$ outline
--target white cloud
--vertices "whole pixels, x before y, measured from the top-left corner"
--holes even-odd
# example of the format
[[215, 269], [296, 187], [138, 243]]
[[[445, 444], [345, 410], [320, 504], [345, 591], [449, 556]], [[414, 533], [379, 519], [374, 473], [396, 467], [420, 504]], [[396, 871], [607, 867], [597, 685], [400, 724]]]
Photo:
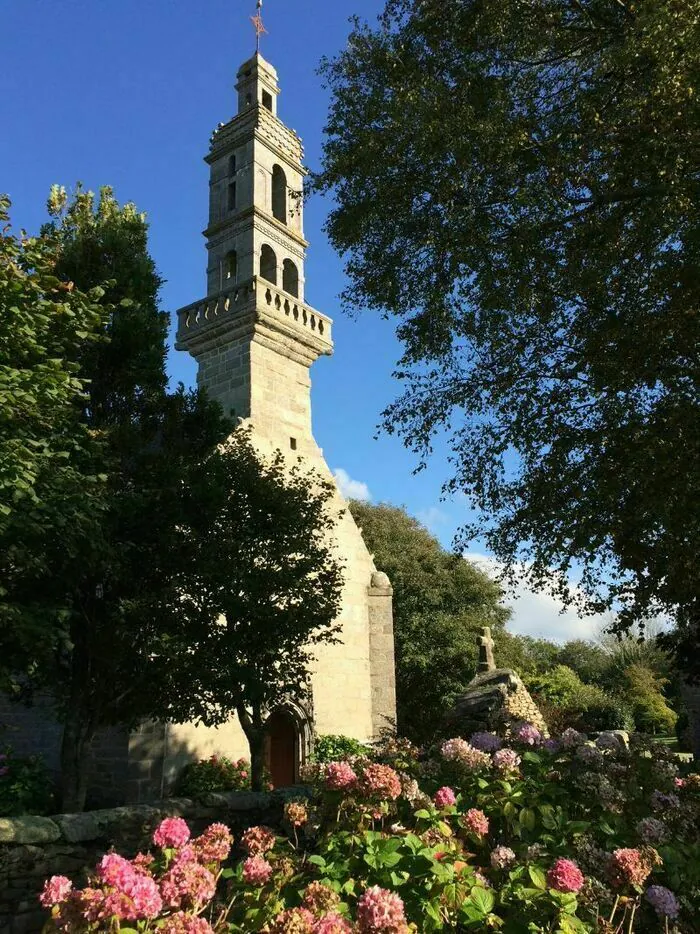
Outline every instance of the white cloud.
[[[564, 609], [563, 603], [553, 595], [544, 591], [533, 591], [523, 582], [519, 582], [511, 589], [507, 589], [503, 602], [512, 608], [513, 614], [507, 626], [508, 630], [516, 634], [548, 639], [557, 642], [564, 642], [577, 639], [591, 639], [596, 637], [604, 627], [610, 624], [610, 615], [581, 616], [572, 608]], [[482, 568], [492, 576], [499, 574], [500, 566], [496, 560], [486, 555], [468, 554], [466, 558]]]
[[347, 499], [353, 499], [367, 501], [371, 500], [372, 496], [366, 483], [351, 478], [347, 472], [342, 468], [336, 468], [333, 472], [334, 478], [342, 496]]
[[448, 515], [437, 507], [434, 506], [417, 513], [418, 520], [430, 531], [435, 533], [449, 521]]

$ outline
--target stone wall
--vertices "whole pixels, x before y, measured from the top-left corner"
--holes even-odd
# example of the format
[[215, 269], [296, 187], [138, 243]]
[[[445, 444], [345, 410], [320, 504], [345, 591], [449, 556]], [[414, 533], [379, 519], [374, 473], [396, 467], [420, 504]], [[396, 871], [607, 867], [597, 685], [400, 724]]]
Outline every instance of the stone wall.
[[[13, 701], [0, 693], [0, 750], [8, 744], [18, 756], [38, 755], [42, 757], [53, 778], [57, 783], [60, 771], [60, 757], [61, 727], [54, 718], [50, 698], [39, 697], [32, 707]], [[90, 755], [90, 774], [88, 796], [88, 807], [108, 807], [120, 804], [127, 800], [143, 800], [161, 796], [160, 785], [155, 793], [133, 799], [127, 798], [130, 738], [127, 731], [119, 728], [101, 730], [94, 739]]]
[[214, 821], [224, 821], [237, 837], [247, 827], [262, 823], [279, 827], [285, 799], [300, 792], [289, 789], [285, 792], [261, 794], [239, 792], [208, 795], [200, 802], [184, 799], [169, 799], [152, 804], [93, 811], [79, 814], [42, 817], [0, 818], [0, 934], [35, 934], [41, 931], [47, 917], [37, 900], [45, 879], [54, 874], [67, 875], [79, 886], [86, 882], [86, 870], [93, 867], [103, 854], [113, 847], [126, 857], [148, 848], [152, 832], [164, 816], [181, 816], [187, 820], [193, 832], [198, 833]]

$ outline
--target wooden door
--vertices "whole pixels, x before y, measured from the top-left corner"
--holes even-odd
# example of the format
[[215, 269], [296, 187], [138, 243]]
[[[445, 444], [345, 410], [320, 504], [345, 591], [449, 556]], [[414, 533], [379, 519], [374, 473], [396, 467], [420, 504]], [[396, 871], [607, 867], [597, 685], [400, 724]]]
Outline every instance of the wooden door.
[[274, 788], [285, 787], [295, 784], [297, 779], [297, 731], [293, 717], [283, 709], [272, 712], [267, 722], [267, 751], [268, 767]]

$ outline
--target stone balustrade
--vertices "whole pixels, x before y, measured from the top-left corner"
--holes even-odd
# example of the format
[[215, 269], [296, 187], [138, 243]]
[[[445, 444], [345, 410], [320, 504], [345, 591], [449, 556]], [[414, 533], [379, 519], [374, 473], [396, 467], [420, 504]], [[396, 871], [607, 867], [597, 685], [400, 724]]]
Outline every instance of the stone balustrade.
[[332, 346], [332, 320], [270, 282], [260, 277], [254, 277], [246, 282], [228, 287], [216, 293], [182, 308], [178, 312], [178, 324], [177, 341], [181, 342], [216, 323], [224, 323], [229, 317], [232, 321], [237, 314], [255, 307], [262, 307], [271, 315], [313, 334], [316, 338]]

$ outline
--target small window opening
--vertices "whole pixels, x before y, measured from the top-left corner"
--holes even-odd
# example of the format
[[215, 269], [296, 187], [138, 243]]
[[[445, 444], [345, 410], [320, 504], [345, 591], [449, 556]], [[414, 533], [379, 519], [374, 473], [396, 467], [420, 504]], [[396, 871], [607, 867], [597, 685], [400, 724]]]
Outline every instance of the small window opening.
[[260, 253], [260, 276], [275, 285], [277, 284], [277, 261], [275, 251], [267, 244], [263, 244]]
[[263, 106], [267, 109], [272, 112], [273, 108], [273, 102], [272, 95], [267, 91], [263, 90], [262, 95], [262, 100]]
[[234, 284], [237, 280], [237, 255], [236, 251], [230, 251], [226, 256], [224, 260], [224, 270], [223, 268], [225, 284], [229, 285]]
[[237, 168], [236, 162], [236, 158], [235, 153], [229, 157], [228, 169], [228, 173], [229, 177], [234, 176], [236, 172]]
[[250, 92], [249, 91], [246, 95], [246, 107], [250, 107], [252, 103], [252, 96]]
[[237, 183], [233, 182], [228, 185], [227, 206], [228, 211], [232, 211], [236, 209], [236, 184]]
[[272, 178], [272, 212], [274, 217], [283, 223], [287, 224], [287, 184], [285, 172], [279, 165], [275, 165], [273, 169]]
[[290, 446], [291, 450], [297, 450], [297, 439], [292, 437], [290, 439]]
[[283, 290], [297, 299], [299, 296], [299, 278], [297, 268], [293, 261], [285, 258], [283, 265]]

